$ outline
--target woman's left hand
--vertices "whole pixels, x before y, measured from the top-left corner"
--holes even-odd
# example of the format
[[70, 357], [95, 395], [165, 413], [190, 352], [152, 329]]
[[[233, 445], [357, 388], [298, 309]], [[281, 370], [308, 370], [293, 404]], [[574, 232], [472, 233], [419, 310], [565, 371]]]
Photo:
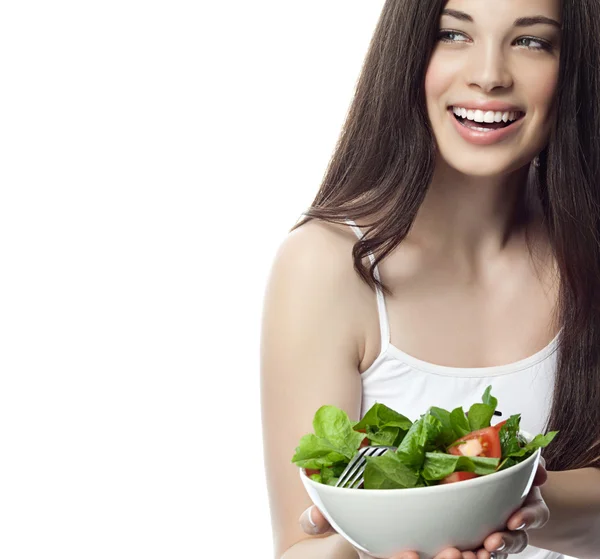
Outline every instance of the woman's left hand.
[[[539, 488], [547, 479], [547, 472], [545, 468], [545, 462], [542, 457], [532, 487], [521, 509], [514, 513], [507, 522], [507, 531], [494, 533], [486, 538], [481, 549], [474, 551], [463, 551], [453, 548], [449, 548], [436, 555], [434, 559], [508, 559], [509, 555], [519, 553], [527, 547], [528, 543], [527, 530], [541, 528], [549, 521], [549, 510], [543, 499]], [[401, 552], [390, 559], [418, 559], [418, 554], [411, 552]]]

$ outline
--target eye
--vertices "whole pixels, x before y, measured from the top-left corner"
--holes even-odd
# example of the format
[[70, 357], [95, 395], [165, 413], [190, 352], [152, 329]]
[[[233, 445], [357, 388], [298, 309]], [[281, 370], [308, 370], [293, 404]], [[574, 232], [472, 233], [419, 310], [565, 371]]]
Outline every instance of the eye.
[[438, 40], [444, 42], [451, 43], [455, 43], [466, 42], [462, 40], [456, 40], [456, 38], [461, 38], [466, 39], [466, 35], [460, 32], [451, 30], [441, 30], [438, 35]]
[[544, 50], [549, 52], [553, 50], [553, 45], [546, 41], [538, 38], [532, 37], [523, 37], [516, 40], [514, 44], [519, 44], [529, 49], [534, 50]]

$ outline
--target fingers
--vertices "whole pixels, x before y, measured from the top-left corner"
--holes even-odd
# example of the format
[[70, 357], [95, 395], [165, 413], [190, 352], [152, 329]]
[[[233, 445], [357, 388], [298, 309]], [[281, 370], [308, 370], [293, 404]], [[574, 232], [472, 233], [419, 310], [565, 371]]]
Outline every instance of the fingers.
[[[541, 486], [547, 481], [548, 477], [547, 471], [545, 467], [545, 460], [543, 464], [538, 464], [538, 468], [533, 482], [533, 486]], [[543, 461], [543, 458], [539, 459]]]
[[524, 503], [522, 508], [517, 511], [509, 520], [507, 524], [507, 529], [513, 531], [517, 530], [536, 529], [543, 527], [548, 521], [550, 517], [550, 512], [544, 500], [538, 487], [533, 487]]
[[455, 548], [449, 548], [444, 550], [440, 553], [433, 558], [435, 559], [463, 559], [463, 553], [459, 550]]
[[333, 530], [331, 526], [327, 520], [316, 506], [311, 506], [303, 512], [299, 520], [301, 526], [304, 532], [312, 535], [323, 534]]
[[476, 559], [508, 559], [509, 555], [504, 553], [496, 552], [491, 552], [491, 553], [486, 550], [482, 549], [483, 550], [479, 550], [477, 554]]
[[[528, 536], [526, 531], [521, 530], [519, 531], [513, 531], [491, 534], [484, 542], [484, 550], [480, 550], [477, 559], [488, 559], [484, 552], [495, 553], [496, 559], [500, 559], [503, 555], [520, 553], [528, 546]], [[495, 556], [491, 555], [492, 559]]]

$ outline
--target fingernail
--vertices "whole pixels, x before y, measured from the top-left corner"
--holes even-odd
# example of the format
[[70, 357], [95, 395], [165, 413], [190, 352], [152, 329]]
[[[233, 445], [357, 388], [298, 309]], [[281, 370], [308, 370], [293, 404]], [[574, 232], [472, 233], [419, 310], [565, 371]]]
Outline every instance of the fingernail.
[[495, 551], [498, 552], [499, 552], [503, 551], [506, 547], [506, 544], [503, 540], [502, 543], [499, 547], [497, 547]]
[[312, 517], [312, 513], [313, 507], [311, 506], [308, 510], [308, 518], [309, 522], [311, 525], [315, 530], [317, 529], [317, 525], [316, 524], [313, 520]]
[[521, 525], [514, 529], [516, 530], [516, 531], [525, 529], [527, 526], [527, 522], [523, 522]]

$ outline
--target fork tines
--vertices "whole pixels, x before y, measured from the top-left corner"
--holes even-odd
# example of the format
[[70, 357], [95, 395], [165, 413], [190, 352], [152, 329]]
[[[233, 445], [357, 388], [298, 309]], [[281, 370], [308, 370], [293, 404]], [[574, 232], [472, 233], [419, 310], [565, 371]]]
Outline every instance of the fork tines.
[[380, 456], [384, 454], [389, 450], [395, 450], [395, 447], [383, 446], [365, 446], [359, 450], [357, 454], [352, 459], [340, 476], [335, 486], [346, 488], [359, 488], [364, 481], [364, 473], [367, 461], [366, 456]]

